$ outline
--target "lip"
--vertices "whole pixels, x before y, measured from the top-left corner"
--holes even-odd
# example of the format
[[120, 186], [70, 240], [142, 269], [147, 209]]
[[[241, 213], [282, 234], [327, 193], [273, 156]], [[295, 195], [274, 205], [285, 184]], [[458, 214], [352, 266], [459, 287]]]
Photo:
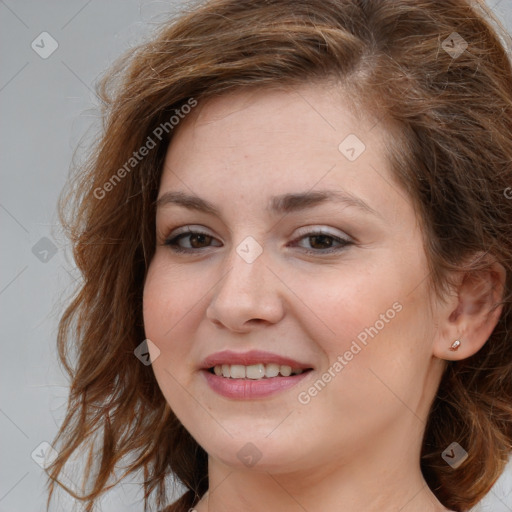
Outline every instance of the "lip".
[[[290, 358], [269, 352], [256, 350], [240, 353], [227, 350], [212, 354], [204, 359], [200, 368], [201, 372], [210, 388], [218, 394], [227, 398], [242, 400], [248, 400], [269, 397], [289, 389], [308, 377], [313, 369], [312, 365], [300, 362]], [[277, 377], [266, 379], [232, 379], [215, 375], [209, 371], [213, 366], [225, 364], [232, 365], [237, 364], [247, 366], [260, 363], [286, 365], [295, 369], [310, 370], [297, 375], [293, 375], [286, 377]]]
[[289, 389], [296, 385], [304, 379], [309, 376], [312, 370], [300, 374], [287, 377], [277, 377], [266, 379], [255, 380], [249, 379], [233, 379], [221, 377], [214, 374], [203, 368], [200, 373], [203, 374], [209, 387], [215, 392], [227, 398], [242, 400], [248, 400], [269, 397]]
[[267, 364], [271, 364], [288, 365], [295, 369], [313, 369], [312, 365], [300, 362], [290, 358], [269, 352], [256, 350], [245, 352], [235, 352], [226, 350], [209, 355], [205, 358], [201, 364], [200, 369], [207, 370], [215, 366], [224, 364], [231, 365], [237, 364], [247, 366], [260, 363]]

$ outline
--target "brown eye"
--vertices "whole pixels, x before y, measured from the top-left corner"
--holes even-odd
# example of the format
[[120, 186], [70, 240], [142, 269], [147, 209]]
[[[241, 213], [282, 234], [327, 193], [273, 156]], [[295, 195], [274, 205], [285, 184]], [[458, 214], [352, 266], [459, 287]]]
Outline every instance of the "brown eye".
[[351, 240], [338, 237], [322, 232], [313, 232], [301, 237], [297, 240], [309, 240], [309, 244], [312, 249], [301, 246], [305, 252], [314, 254], [331, 253], [341, 251], [346, 247], [354, 244]]
[[[190, 245], [194, 248], [199, 248], [203, 246], [209, 242], [207, 241], [211, 241], [213, 237], [200, 233], [196, 233], [198, 234], [184, 235], [190, 237]], [[178, 239], [182, 239], [183, 235]]]
[[[215, 238], [212, 236], [202, 232], [189, 230], [188, 231], [169, 238], [165, 240], [164, 245], [171, 247], [172, 250], [176, 252], [192, 252], [209, 246]], [[189, 240], [186, 246], [181, 245], [181, 240]]]
[[307, 237], [314, 242], [311, 246], [320, 245], [320, 247], [316, 247], [314, 248], [320, 249], [324, 249], [331, 248], [334, 240], [333, 237], [326, 235], [315, 235], [313, 236]]

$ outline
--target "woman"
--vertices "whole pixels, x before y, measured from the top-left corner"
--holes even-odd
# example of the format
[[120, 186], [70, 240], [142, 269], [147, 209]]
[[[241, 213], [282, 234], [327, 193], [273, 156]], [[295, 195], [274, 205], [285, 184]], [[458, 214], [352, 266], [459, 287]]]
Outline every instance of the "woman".
[[[76, 177], [67, 224], [84, 284], [60, 321], [59, 351], [72, 379], [68, 414], [54, 443], [60, 454], [50, 469], [50, 493], [73, 452], [89, 446], [83, 493], [67, 487], [91, 511], [119, 461], [128, 461], [126, 474], [144, 469], [145, 504], [154, 490], [158, 507], [170, 511], [268, 510], [465, 511], [483, 499], [502, 472], [511, 450], [512, 414], [511, 290], [512, 286], [512, 68], [499, 34], [507, 36], [483, 4], [463, 0], [215, 0], [197, 6], [166, 26], [150, 41], [124, 57], [103, 81], [100, 92], [106, 104], [104, 133], [88, 163]], [[169, 506], [165, 478], [174, 474], [187, 491]], [[74, 346], [79, 357], [72, 365], [67, 354]]]

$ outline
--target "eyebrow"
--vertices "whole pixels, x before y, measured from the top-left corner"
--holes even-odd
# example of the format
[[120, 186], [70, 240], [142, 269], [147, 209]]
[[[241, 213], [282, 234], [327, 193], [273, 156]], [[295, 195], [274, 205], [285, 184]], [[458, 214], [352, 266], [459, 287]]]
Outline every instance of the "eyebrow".
[[[320, 190], [318, 191], [312, 191], [296, 193], [290, 193], [271, 197], [268, 205], [266, 211], [275, 214], [286, 214], [311, 208], [329, 202], [333, 202], [342, 203], [348, 206], [355, 207], [364, 212], [382, 218], [381, 214], [376, 211], [360, 198], [348, 192], [344, 192], [331, 190]], [[163, 194], [156, 202], [157, 208], [173, 204], [192, 210], [199, 211], [221, 217], [219, 209], [215, 205], [204, 199], [194, 195], [190, 195], [180, 191], [170, 191]]]

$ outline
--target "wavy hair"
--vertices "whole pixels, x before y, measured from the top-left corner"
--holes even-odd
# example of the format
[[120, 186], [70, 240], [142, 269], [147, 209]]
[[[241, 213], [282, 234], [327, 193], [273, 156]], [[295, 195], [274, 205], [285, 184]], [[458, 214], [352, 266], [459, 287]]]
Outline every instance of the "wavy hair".
[[[390, 129], [389, 156], [393, 172], [419, 214], [430, 271], [429, 282], [440, 297], [448, 288], [453, 271], [478, 271], [487, 268], [485, 257], [469, 267], [463, 265], [473, 254], [488, 254], [504, 266], [507, 272], [500, 319], [485, 345], [469, 359], [448, 362], [430, 411], [422, 443], [421, 470], [431, 490], [443, 505], [459, 512], [473, 506], [485, 496], [503, 471], [512, 447], [512, 69], [509, 54], [510, 36], [482, 0], [214, 0], [193, 5], [159, 27], [151, 38], [123, 55], [97, 85], [103, 123], [98, 139], [62, 193], [59, 205], [61, 220], [72, 243], [74, 259], [84, 279], [61, 317], [58, 334], [59, 357], [71, 380], [66, 416], [53, 443], [60, 453], [48, 470], [48, 507], [57, 482], [92, 509], [96, 500], [114, 484], [108, 482], [121, 461], [130, 459], [123, 476], [143, 471], [145, 511], [152, 497], [168, 512], [187, 512], [208, 490], [207, 455], [171, 411], [149, 366], [142, 365], [133, 352], [145, 338], [142, 311], [144, 278], [155, 249], [155, 203], [165, 155], [173, 133], [173, 116], [180, 116], [196, 102], [245, 88], [292, 87], [308, 83], [335, 81], [353, 103], [355, 111], [369, 113]], [[88, 451], [80, 493], [59, 479], [72, 455], [85, 447]], [[443, 461], [440, 453], [455, 440], [467, 450], [468, 458], [456, 471]], [[166, 478], [172, 474], [187, 490], [176, 502], [168, 505]]]

